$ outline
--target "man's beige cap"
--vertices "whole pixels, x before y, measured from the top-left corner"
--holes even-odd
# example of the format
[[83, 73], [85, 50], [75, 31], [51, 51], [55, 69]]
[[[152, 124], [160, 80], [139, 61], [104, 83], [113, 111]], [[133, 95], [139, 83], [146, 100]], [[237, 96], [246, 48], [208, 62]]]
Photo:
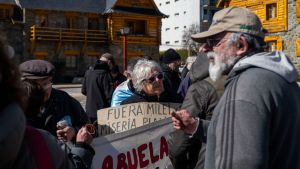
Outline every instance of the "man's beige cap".
[[208, 37], [212, 36], [225, 31], [234, 32], [238, 32], [245, 33], [264, 38], [266, 31], [262, 26], [260, 20], [257, 15], [250, 11], [249, 9], [240, 7], [230, 7], [221, 10], [215, 13], [214, 17], [213, 15], [213, 20], [208, 30], [208, 31], [203, 32], [192, 35], [191, 38], [195, 41], [200, 43], [204, 43]]

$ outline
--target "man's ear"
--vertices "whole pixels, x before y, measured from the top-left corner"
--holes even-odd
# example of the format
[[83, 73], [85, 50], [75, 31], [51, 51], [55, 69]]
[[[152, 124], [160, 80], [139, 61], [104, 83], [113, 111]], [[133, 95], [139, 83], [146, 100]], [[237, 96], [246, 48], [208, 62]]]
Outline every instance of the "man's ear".
[[249, 48], [248, 42], [246, 41], [245, 37], [241, 36], [239, 42], [239, 44], [237, 52], [236, 52], [238, 56], [242, 56], [246, 54]]

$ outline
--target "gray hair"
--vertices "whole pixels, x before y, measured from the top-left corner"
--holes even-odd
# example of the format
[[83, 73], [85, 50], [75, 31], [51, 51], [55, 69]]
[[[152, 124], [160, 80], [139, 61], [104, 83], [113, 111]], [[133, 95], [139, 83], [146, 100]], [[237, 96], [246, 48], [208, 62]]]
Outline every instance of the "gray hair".
[[156, 70], [160, 72], [162, 72], [161, 68], [158, 63], [152, 60], [142, 59], [140, 59], [135, 65], [132, 74], [132, 80], [135, 90], [139, 92], [142, 91], [145, 80], [151, 77], [151, 72], [152, 70]]
[[228, 40], [228, 43], [232, 45], [237, 45], [237, 47], [241, 47], [239, 46], [241, 45], [239, 41], [240, 37], [244, 37], [246, 40], [249, 46], [249, 49], [246, 55], [253, 53], [263, 52], [266, 48], [266, 43], [265, 43], [263, 38], [247, 34], [243, 33], [241, 33], [233, 32], [230, 36]]

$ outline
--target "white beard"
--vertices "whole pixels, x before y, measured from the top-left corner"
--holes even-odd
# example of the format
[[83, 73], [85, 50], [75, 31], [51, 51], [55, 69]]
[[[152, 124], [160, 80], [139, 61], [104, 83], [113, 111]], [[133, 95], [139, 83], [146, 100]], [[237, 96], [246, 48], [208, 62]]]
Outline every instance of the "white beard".
[[240, 57], [235, 56], [227, 57], [229, 59], [223, 60], [221, 59], [225, 57], [222, 55], [217, 55], [217, 54], [213, 52], [209, 52], [207, 55], [208, 58], [212, 58], [214, 59], [214, 63], [209, 62], [209, 74], [210, 78], [214, 81], [216, 81], [220, 79], [224, 73], [225, 72], [229, 70], [229, 69], [233, 67], [237, 60], [239, 60]]

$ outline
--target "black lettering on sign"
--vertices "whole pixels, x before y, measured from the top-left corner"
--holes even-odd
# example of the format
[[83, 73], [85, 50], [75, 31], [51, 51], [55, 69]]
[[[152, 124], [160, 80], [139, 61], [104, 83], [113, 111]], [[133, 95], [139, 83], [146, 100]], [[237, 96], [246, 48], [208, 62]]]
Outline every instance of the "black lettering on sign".
[[136, 116], [140, 115], [139, 114], [143, 115], [142, 108], [140, 104], [138, 104]]
[[132, 113], [135, 117], [136, 115], [136, 109], [135, 105], [130, 105], [129, 108], [129, 116], [130, 118]]

